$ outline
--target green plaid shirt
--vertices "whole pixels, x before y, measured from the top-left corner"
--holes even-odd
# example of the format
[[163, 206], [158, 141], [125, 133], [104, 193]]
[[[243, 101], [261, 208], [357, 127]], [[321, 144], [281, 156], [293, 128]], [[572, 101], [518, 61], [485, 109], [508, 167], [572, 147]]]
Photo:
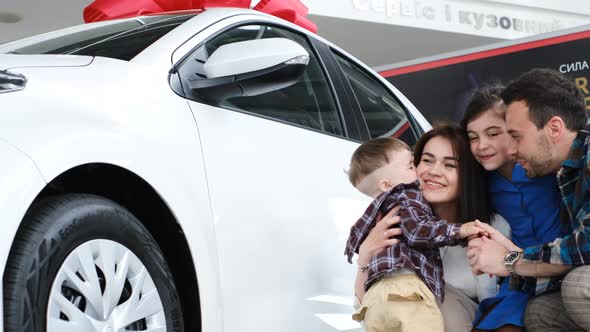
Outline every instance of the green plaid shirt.
[[[567, 159], [562, 163], [562, 167], [557, 174], [557, 180], [562, 196], [560, 212], [561, 226], [561, 234], [565, 235], [549, 243], [526, 248], [523, 257], [524, 261], [541, 262], [555, 264], [563, 264], [578, 266], [590, 264], [590, 224], [590, 152], [588, 148], [590, 143], [590, 125], [586, 124], [578, 133], [571, 146]], [[556, 276], [549, 278], [532, 278], [533, 282], [525, 282], [525, 287], [532, 291], [533, 287], [536, 294], [552, 291], [559, 289], [563, 276]], [[531, 277], [526, 280], [531, 281]]]

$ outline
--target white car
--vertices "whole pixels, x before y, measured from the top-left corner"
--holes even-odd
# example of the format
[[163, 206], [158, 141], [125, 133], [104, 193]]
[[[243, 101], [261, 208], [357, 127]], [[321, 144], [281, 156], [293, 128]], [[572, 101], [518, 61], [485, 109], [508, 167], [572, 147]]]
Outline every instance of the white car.
[[302, 28], [278, 18], [252, 10], [220, 8], [92, 23], [0, 45], [0, 209], [1, 213], [0, 266], [3, 271], [3, 326], [5, 331], [248, 331], [267, 332], [336, 331], [360, 328], [350, 317], [356, 267], [348, 264], [342, 252], [351, 227], [368, 201], [350, 185], [345, 173], [351, 154], [361, 141], [384, 135], [399, 136], [411, 145], [429, 125], [404, 96], [382, 78], [341, 49]]

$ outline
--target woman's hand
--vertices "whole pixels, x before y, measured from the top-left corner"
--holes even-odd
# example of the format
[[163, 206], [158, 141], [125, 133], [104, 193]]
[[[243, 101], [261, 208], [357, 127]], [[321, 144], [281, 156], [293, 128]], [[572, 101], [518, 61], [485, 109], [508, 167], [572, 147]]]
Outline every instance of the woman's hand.
[[476, 275], [487, 274], [495, 276], [508, 276], [509, 273], [504, 264], [504, 258], [508, 251], [507, 249], [497, 242], [486, 237], [482, 237], [470, 241], [468, 246], [467, 257], [473, 273]]
[[374, 228], [370, 232], [359, 248], [359, 256], [358, 261], [359, 265], [367, 265], [370, 261], [371, 257], [375, 255], [385, 248], [399, 243], [399, 239], [391, 238], [401, 234], [402, 232], [400, 228], [389, 228], [393, 225], [400, 223], [400, 216], [394, 216], [398, 211], [400, 207], [396, 207], [381, 219], [378, 221]]
[[509, 239], [497, 230], [490, 225], [485, 223], [483, 223], [478, 220], [475, 221], [475, 226], [481, 228], [486, 234], [489, 239], [493, 240], [502, 246], [509, 251], [522, 251], [522, 249], [518, 247]]
[[473, 239], [469, 241], [467, 254], [468, 260], [474, 274], [479, 275], [485, 273], [497, 276], [509, 276], [508, 271], [504, 265], [504, 257], [508, 251], [523, 251], [510, 240], [497, 230], [491, 226], [476, 220], [475, 225], [483, 229], [487, 235], [485, 237]]
[[[389, 229], [393, 225], [400, 223], [400, 216], [394, 216], [398, 211], [400, 207], [396, 207], [381, 219], [378, 222], [370, 232], [359, 248], [358, 266], [366, 266], [370, 263], [371, 257], [375, 255], [385, 248], [397, 244], [400, 239], [391, 239], [391, 237], [400, 235], [402, 232], [400, 228]], [[368, 271], [363, 271], [359, 268], [355, 282], [355, 293], [358, 300], [362, 301], [365, 293], [364, 284], [368, 278]]]
[[478, 220], [473, 221], [465, 223], [461, 225], [460, 230], [460, 238], [468, 238], [468, 240], [470, 240], [474, 238], [484, 236], [489, 237], [489, 234], [479, 225], [483, 224]]

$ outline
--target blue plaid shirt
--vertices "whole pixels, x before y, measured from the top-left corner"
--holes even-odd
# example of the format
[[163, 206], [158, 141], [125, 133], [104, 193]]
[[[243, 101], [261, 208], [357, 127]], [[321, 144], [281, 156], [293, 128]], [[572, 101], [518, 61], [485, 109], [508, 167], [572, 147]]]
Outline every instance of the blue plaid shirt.
[[[590, 153], [589, 149], [590, 141], [590, 125], [586, 124], [578, 133], [571, 146], [567, 159], [562, 163], [562, 167], [557, 174], [557, 180], [562, 196], [560, 212], [561, 226], [561, 233], [566, 235], [551, 242], [525, 249], [523, 259], [527, 261], [540, 262], [555, 264], [565, 264], [575, 266], [590, 265]], [[563, 276], [557, 276], [549, 278], [536, 278], [535, 293], [538, 294], [559, 289]]]

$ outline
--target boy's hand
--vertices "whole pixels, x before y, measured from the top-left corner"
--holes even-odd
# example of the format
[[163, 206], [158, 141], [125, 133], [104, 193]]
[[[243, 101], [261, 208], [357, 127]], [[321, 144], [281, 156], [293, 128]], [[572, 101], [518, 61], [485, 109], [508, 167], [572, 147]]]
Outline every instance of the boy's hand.
[[[460, 238], [472, 238], [481, 237], [478, 235], [481, 235], [486, 236], [487, 231], [478, 225], [482, 224], [482, 223], [477, 220], [476, 221], [468, 222], [461, 225], [460, 232]], [[488, 233], [487, 237], [489, 237]]]

